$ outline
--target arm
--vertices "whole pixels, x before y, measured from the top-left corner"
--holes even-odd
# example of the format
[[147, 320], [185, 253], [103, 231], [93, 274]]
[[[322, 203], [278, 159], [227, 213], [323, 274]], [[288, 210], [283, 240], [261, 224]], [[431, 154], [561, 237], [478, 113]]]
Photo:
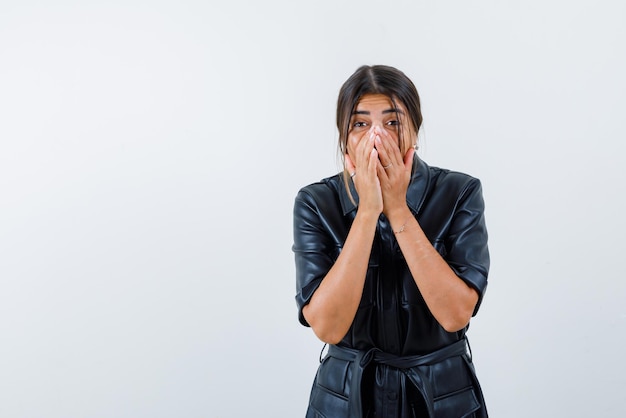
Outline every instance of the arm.
[[430, 311], [442, 327], [449, 332], [454, 332], [466, 327], [470, 320], [478, 301], [478, 293], [460, 278], [455, 273], [432, 245], [407, 206], [388, 214], [391, 225], [401, 250], [405, 257], [413, 278], [423, 297]]
[[369, 214], [363, 214], [358, 211], [342, 250], [338, 258], [313, 295], [309, 303], [303, 307], [303, 315], [320, 340], [332, 344], [338, 343], [346, 334], [353, 321], [361, 299], [364, 284], [378, 216]]
[[[482, 275], [474, 269], [472, 254], [475, 249], [486, 247], [486, 237], [482, 215], [482, 200], [479, 187], [476, 194], [472, 195], [468, 205], [472, 205], [471, 215], [459, 214], [453, 222], [452, 229], [459, 228], [453, 233], [460, 237], [454, 251], [453, 259], [446, 261], [432, 245], [406, 203], [406, 192], [410, 178], [414, 154], [412, 149], [402, 158], [396, 145], [383, 133], [377, 139], [377, 145], [384, 165], [393, 164], [386, 171], [380, 166], [378, 171], [384, 200], [384, 212], [390, 223], [413, 278], [428, 308], [440, 325], [448, 332], [458, 331], [467, 325], [479, 302], [479, 292], [467, 283]], [[457, 272], [465, 269], [473, 271], [465, 271], [462, 279]], [[478, 237], [472, 242], [472, 236]], [[457, 265], [452, 266], [450, 260]]]
[[[302, 312], [303, 318], [313, 329], [318, 338], [327, 343], [336, 344], [346, 335], [354, 319], [361, 299], [378, 218], [382, 210], [382, 197], [376, 171], [378, 162], [378, 154], [374, 147], [373, 137], [364, 136], [354, 142], [355, 149], [354, 157], [358, 163], [354, 165], [351, 158], [346, 154], [346, 169], [351, 173], [357, 173], [353, 178], [359, 197], [359, 203], [356, 216], [349, 231], [341, 252], [321, 281], [308, 302], [303, 305]], [[307, 239], [314, 245], [322, 245], [323, 237], [318, 234]], [[312, 265], [304, 266], [315, 269], [324, 268], [320, 262], [312, 261]]]

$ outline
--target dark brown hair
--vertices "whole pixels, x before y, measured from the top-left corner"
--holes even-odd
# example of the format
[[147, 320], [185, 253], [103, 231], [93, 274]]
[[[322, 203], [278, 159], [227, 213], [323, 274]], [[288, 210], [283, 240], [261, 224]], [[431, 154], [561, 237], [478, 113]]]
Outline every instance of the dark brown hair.
[[[358, 68], [341, 87], [338, 98], [337, 105], [336, 121], [339, 134], [339, 149], [343, 162], [347, 148], [347, 143], [350, 130], [350, 121], [358, 103], [363, 96], [369, 94], [381, 94], [389, 97], [393, 105], [396, 106], [396, 101], [401, 103], [406, 109], [409, 123], [412, 125], [413, 131], [417, 134], [422, 123], [422, 118], [419, 95], [413, 82], [402, 72], [393, 67], [381, 65], [364, 66]], [[399, 144], [403, 149], [404, 141], [402, 132], [406, 132], [406, 127], [400, 127], [399, 134]], [[347, 181], [347, 174], [344, 169], [344, 177]]]

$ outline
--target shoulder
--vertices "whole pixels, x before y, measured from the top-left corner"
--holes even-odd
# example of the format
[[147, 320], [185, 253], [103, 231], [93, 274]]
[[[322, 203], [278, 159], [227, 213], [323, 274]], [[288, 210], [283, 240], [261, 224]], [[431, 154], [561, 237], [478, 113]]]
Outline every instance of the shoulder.
[[435, 187], [440, 190], [458, 191], [456, 192], [462, 194], [469, 191], [476, 191], [480, 192], [482, 188], [481, 181], [477, 178], [469, 174], [444, 168], [429, 166], [430, 181], [431, 187]]
[[302, 201], [312, 203], [317, 205], [333, 201], [339, 198], [338, 197], [342, 181], [342, 177], [339, 173], [330, 177], [324, 178], [317, 182], [315, 182], [301, 188], [296, 195], [296, 201]]
[[344, 219], [345, 212], [344, 208], [345, 200], [342, 193], [345, 193], [343, 183], [343, 176], [339, 174], [308, 185], [300, 189], [295, 199], [293, 214], [294, 214], [294, 225], [297, 230], [308, 229], [306, 230], [329, 231], [343, 231]]

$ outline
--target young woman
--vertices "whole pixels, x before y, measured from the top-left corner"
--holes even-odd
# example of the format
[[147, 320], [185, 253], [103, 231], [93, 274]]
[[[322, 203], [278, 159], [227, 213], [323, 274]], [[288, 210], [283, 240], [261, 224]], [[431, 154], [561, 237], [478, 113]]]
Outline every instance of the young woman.
[[416, 156], [418, 134], [422, 121], [419, 97], [414, 84], [399, 70], [386, 66], [362, 66], [344, 83], [339, 94], [337, 112], [340, 150], [343, 156], [344, 172], [305, 187], [296, 196], [294, 210], [294, 245], [297, 279], [297, 301], [300, 323], [311, 327], [320, 340], [329, 344], [329, 349], [318, 370], [311, 393], [307, 417], [341, 418], [346, 417], [488, 417], [465, 335], [471, 317], [476, 314], [486, 287], [489, 263], [483, 201], [480, 181], [465, 174], [429, 166]]

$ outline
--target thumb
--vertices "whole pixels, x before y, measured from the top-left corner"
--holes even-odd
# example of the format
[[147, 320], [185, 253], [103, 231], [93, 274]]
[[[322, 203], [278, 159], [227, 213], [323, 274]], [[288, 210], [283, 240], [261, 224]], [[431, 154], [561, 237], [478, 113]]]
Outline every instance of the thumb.
[[345, 168], [351, 176], [356, 170], [356, 168], [348, 154], [346, 153], [344, 156]]
[[415, 150], [411, 147], [407, 152], [404, 157], [404, 162], [405, 170], [411, 171], [415, 154]]

